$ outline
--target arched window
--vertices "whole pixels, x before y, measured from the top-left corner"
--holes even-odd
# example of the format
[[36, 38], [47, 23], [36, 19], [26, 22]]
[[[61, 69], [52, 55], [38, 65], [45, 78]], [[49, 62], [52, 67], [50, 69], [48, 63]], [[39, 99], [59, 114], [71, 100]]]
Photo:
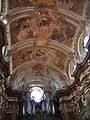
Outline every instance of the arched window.
[[2, 49], [2, 55], [4, 59], [4, 61], [9, 62], [9, 56], [7, 55], [8, 53], [7, 47], [5, 46], [3, 46]]
[[86, 36], [85, 36], [83, 45], [84, 43], [83, 47], [84, 45], [84, 51], [87, 52], [88, 52], [88, 45], [89, 39], [89, 35], [88, 35]]
[[43, 100], [44, 95], [44, 91], [39, 87], [32, 87], [30, 90], [31, 94], [30, 98], [31, 96], [31, 100], [33, 100], [38, 103], [41, 102], [42, 98]]

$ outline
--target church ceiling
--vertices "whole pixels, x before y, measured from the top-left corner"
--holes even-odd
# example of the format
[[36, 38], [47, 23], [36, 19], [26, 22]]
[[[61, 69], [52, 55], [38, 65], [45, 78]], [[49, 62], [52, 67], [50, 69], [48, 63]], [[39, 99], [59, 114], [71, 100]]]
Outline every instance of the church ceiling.
[[46, 1], [42, 0], [16, 0], [12, 1], [14, 0], [9, 0], [9, 10], [14, 9], [18, 7], [23, 7], [36, 6], [40, 5], [39, 6], [41, 5], [42, 7], [42, 5], [50, 7], [50, 6], [54, 6], [55, 7], [56, 6], [61, 9], [68, 10], [80, 15], [84, 14], [83, 13], [85, 0], [56, 0], [58, 1], [54, 0], [44, 0]]
[[[10, 64], [11, 76], [12, 76], [9, 81], [9, 86], [10, 84], [12, 88], [16, 90], [20, 90], [24, 87], [25, 89], [30, 83], [30, 85], [34, 85], [38, 82], [37, 86], [38, 85], [40, 85], [40, 80], [32, 80], [31, 81], [30, 76], [36, 76], [36, 78], [34, 77], [31, 79], [39, 79], [43, 82], [44, 81], [40, 78], [37, 77], [43, 76], [43, 79], [45, 76], [44, 82], [50, 75], [54, 79], [55, 89], [55, 90], [59, 90], [64, 89], [71, 85], [74, 81], [74, 80], [71, 76], [74, 70], [74, 66], [75, 60], [78, 56], [78, 40], [85, 27], [85, 12], [86, 4], [87, 0], [33, 0], [8, 0], [6, 7], [6, 14], [8, 20], [8, 24], [6, 25], [7, 35], [8, 48], [10, 53]], [[50, 82], [51, 78], [50, 77], [49, 83]], [[48, 81], [46, 81], [47, 84], [49, 82]], [[45, 84], [45, 82], [43, 83], [41, 83], [41, 84]], [[57, 83], [59, 84], [57, 86], [56, 83]], [[16, 80], [17, 82], [14, 81]]]
[[39, 45], [44, 44], [44, 45], [48, 43], [51, 39], [60, 43], [65, 43], [66, 40], [70, 41], [70, 43], [75, 34], [76, 28], [76, 26], [65, 20], [65, 19], [62, 14], [61, 14], [58, 12], [56, 12], [51, 9], [41, 8], [42, 9], [38, 9], [34, 14], [27, 16], [29, 17], [19, 18], [19, 19], [12, 22], [10, 26], [11, 26], [11, 34], [12, 44], [14, 44], [21, 41], [24, 41], [31, 38], [37, 38], [38, 40], [34, 42]]

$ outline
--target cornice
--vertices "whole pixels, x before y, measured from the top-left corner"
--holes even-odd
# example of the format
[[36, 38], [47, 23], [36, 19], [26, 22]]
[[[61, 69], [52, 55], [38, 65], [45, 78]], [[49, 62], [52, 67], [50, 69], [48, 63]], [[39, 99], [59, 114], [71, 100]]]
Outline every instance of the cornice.
[[58, 98], [58, 99], [63, 96], [70, 96], [76, 89], [76, 80], [75, 80], [72, 85], [67, 88], [68, 89], [62, 90], [58, 90], [56, 93], [56, 98]]
[[88, 52], [83, 62], [79, 64], [78, 63], [75, 71], [74, 70], [73, 78], [74, 76], [76, 80], [79, 80], [82, 73], [83, 72], [87, 69], [89, 65], [88, 64], [88, 60], [90, 60], [90, 52]]

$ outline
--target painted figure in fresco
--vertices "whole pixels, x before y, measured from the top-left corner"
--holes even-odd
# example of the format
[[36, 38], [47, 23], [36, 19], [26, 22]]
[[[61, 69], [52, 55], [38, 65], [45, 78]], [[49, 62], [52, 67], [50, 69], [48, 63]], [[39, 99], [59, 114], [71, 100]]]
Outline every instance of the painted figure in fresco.
[[21, 27], [21, 30], [18, 35], [17, 37], [19, 41], [31, 38], [33, 38], [33, 31], [29, 29], [31, 28], [27, 27], [26, 29], [22, 29]]
[[[62, 42], [66, 40], [68, 40], [74, 36], [75, 32], [75, 26], [71, 24], [64, 19], [63, 15], [57, 12], [55, 12], [51, 9], [45, 8], [41, 8], [34, 11], [33, 17], [27, 16], [29, 17], [21, 18], [17, 21], [16, 20], [13, 24], [12, 22], [12, 32], [13, 30], [12, 35], [12, 40], [16, 42], [12, 42], [15, 43], [19, 41], [23, 41], [28, 39], [30, 40], [31, 38], [35, 38], [34, 41], [35, 44], [39, 46], [45, 46], [47, 45], [49, 40], [55, 40], [61, 43]], [[14, 35], [13, 33], [14, 31]]]
[[9, 0], [9, 5], [10, 3], [9, 7], [10, 5], [10, 9], [17, 7], [26, 7], [36, 5], [48, 5], [46, 6], [54, 5], [55, 4], [55, 0]]
[[31, 30], [31, 26], [30, 19], [29, 18], [25, 18], [25, 20], [23, 17], [22, 22], [20, 20], [18, 23], [20, 27], [19, 30], [20, 28], [18, 35], [17, 34], [17, 39], [20, 41], [31, 38], [33, 38], [33, 31]]
[[19, 2], [21, 6], [27, 6], [32, 5], [32, 0], [18, 0], [18, 4]]
[[62, 42], [63, 42], [65, 38], [61, 31], [58, 31], [58, 29], [54, 29], [52, 32], [51, 37], [51, 39], [56, 40], [61, 43]]
[[73, 8], [74, 4], [75, 4], [74, 1], [75, 0], [71, 1], [73, 0], [59, 0], [59, 5], [67, 9]]
[[34, 56], [35, 52], [34, 50], [26, 49], [28, 48], [21, 50], [19, 55], [19, 53], [18, 52], [17, 56], [20, 56], [21, 59], [18, 59], [20, 63], [21, 62], [28, 61], [29, 60], [33, 60], [31, 61], [35, 60], [35, 54]]
[[33, 4], [32, 0], [9, 0], [9, 9], [12, 9], [18, 7], [26, 7], [34, 5]]
[[84, 3], [86, 1], [82, 0], [58, 0], [58, 3], [60, 4], [57, 4], [58, 8], [62, 8], [65, 9], [70, 10], [80, 15], [84, 14], [83, 13], [83, 9]]

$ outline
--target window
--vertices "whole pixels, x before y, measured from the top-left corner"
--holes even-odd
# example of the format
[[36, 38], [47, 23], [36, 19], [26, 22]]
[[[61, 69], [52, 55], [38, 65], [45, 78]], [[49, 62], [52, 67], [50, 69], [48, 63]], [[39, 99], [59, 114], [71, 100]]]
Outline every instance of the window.
[[33, 100], [38, 103], [41, 102], [42, 98], [43, 100], [44, 95], [44, 91], [39, 87], [34, 87], [30, 89], [31, 94], [30, 98], [31, 96], [31, 100]]
[[85, 37], [84, 40], [84, 48], [85, 52], [88, 52], [88, 47], [89, 35]]

